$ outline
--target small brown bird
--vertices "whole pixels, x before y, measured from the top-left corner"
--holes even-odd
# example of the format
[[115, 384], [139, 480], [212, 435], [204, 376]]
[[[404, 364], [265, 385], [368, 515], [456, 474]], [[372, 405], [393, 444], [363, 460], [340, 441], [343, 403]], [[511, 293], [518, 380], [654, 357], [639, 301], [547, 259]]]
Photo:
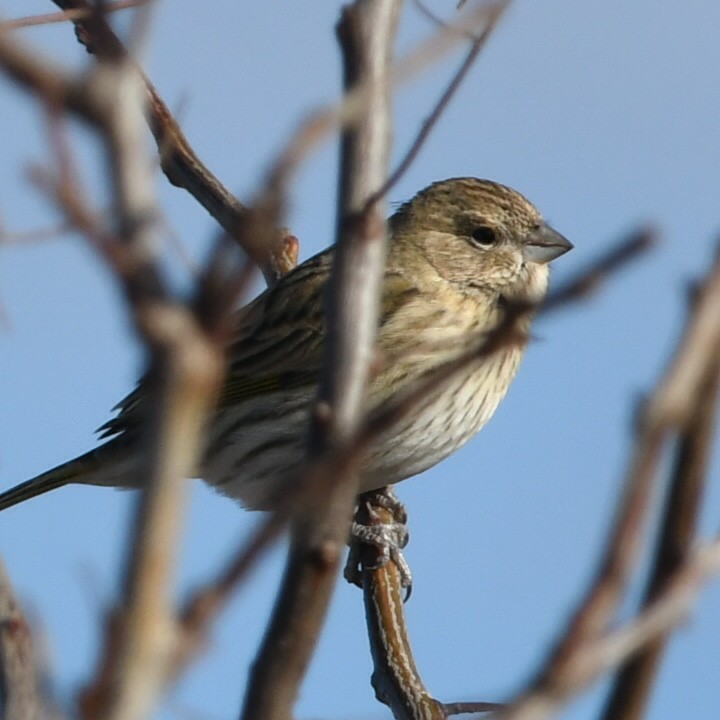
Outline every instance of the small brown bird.
[[[515, 190], [488, 180], [458, 178], [434, 183], [401, 206], [389, 221], [389, 241], [377, 342], [381, 363], [369, 386], [368, 405], [371, 410], [462, 353], [500, 322], [507, 307], [514, 301], [540, 301], [548, 287], [548, 263], [573, 248], [571, 243], [545, 223], [537, 209]], [[199, 475], [216, 488], [253, 509], [268, 509], [304, 457], [309, 411], [317, 391], [325, 335], [323, 297], [333, 257], [331, 248], [300, 264], [238, 313], [236, 331], [229, 351], [227, 374], [220, 401], [211, 423]], [[525, 348], [515, 341], [473, 361], [448, 382], [442, 383], [372, 445], [361, 470], [361, 492], [393, 484], [430, 468], [454, 452], [483, 427], [493, 414], [515, 375]], [[100, 428], [106, 444], [1, 494], [0, 510], [70, 482], [135, 488], [139, 481], [134, 447], [144, 414], [145, 395], [143, 384], [118, 405], [119, 415]]]

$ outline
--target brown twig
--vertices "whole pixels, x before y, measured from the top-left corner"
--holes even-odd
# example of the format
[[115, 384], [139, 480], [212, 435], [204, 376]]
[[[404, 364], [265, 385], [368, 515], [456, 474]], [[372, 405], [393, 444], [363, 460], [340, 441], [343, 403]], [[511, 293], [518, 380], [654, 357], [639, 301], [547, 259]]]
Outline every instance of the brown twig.
[[[380, 554], [378, 549], [368, 544], [360, 544], [359, 552], [362, 569], [362, 585], [368, 634], [373, 662], [372, 683], [377, 699], [391, 708], [395, 720], [444, 720], [447, 716], [441, 703], [434, 699], [424, 685], [414, 660], [407, 630], [404, 609], [404, 599], [405, 591], [402, 587], [400, 573], [394, 562], [390, 561], [379, 566]], [[389, 524], [395, 522], [392, 512], [384, 507], [374, 506], [372, 518], [367, 511], [367, 504], [360, 499], [356, 520], [366, 526], [374, 522]]]
[[472, 39], [469, 51], [436, 103], [428, 117], [424, 121], [415, 138], [395, 169], [377, 193], [368, 202], [374, 202], [376, 198], [385, 196], [397, 183], [415, 160], [433, 129], [449, 105], [496, 28], [504, 12], [510, 4], [511, 0], [504, 0], [491, 6], [485, 26], [480, 34]]
[[3, 562], [0, 559], [0, 713], [4, 720], [41, 720], [52, 715], [54, 711], [49, 708], [48, 698], [44, 695], [36, 663], [36, 657], [30, 627], [17, 600]]
[[[16, 30], [26, 28], [86, 19], [92, 14], [96, 12], [95, 8], [88, 7], [86, 8], [70, 9], [60, 12], [40, 14], [7, 20], [0, 22], [0, 32]], [[138, 7], [151, 1], [149, 0], [116, 0], [105, 3], [103, 11], [108, 14], [123, 10]]]
[[[217, 221], [230, 237], [238, 242], [263, 272], [268, 284], [272, 284], [278, 277], [277, 256], [282, 256], [294, 237], [284, 227], [274, 230], [268, 243], [265, 234], [259, 233], [248, 227], [248, 208], [231, 193], [198, 157], [184, 135], [178, 123], [149, 79], [143, 75], [148, 95], [148, 122], [159, 151], [161, 166], [169, 181], [174, 185], [188, 191]], [[53, 0], [59, 7], [68, 12], [81, 14], [71, 17], [79, 40], [91, 53], [127, 57], [127, 52], [123, 44], [104, 17], [95, 10], [88, 0]]]
[[[710, 362], [698, 392], [698, 400], [687, 423], [680, 431], [669, 490], [666, 494], [665, 505], [654, 552], [654, 557], [641, 608], [648, 608], [662, 594], [673, 577], [691, 557], [695, 539], [696, 527], [714, 434], [716, 410], [720, 377], [720, 346], [718, 353]], [[637, 655], [629, 659], [620, 669], [611, 689], [602, 717], [606, 720], [641, 720], [667, 641], [667, 635], [661, 635], [654, 641], [645, 645]]]
[[580, 603], [571, 621], [535, 680], [502, 717], [506, 719], [521, 720], [549, 717], [550, 713], [595, 675], [587, 669], [600, 667], [590, 662], [584, 653], [599, 640], [613, 617], [635, 563], [651, 498], [657, 486], [658, 464], [663, 450], [673, 431], [684, 430], [699, 401], [704, 382], [720, 351], [720, 257], [703, 283], [696, 306], [690, 317], [672, 362], [639, 416], [634, 447], [626, 478], [624, 494], [596, 577]]
[[[362, 569], [362, 586], [373, 665], [372, 683], [378, 700], [389, 706], [396, 720], [443, 720], [457, 714], [497, 711], [502, 708], [502, 704], [483, 702], [444, 703], [434, 699], [423, 683], [413, 657], [404, 612], [404, 591], [399, 570], [393, 561], [381, 563], [381, 552], [370, 544], [360, 544], [359, 552]], [[357, 521], [365, 525], [373, 523], [390, 524], [396, 521], [391, 511], [384, 507], [373, 504], [371, 518], [365, 496], [361, 496], [356, 517]]]
[[[389, 71], [400, 3], [374, 0], [361, 0], [344, 9], [338, 28], [345, 66], [345, 85], [348, 90], [364, 82], [370, 89], [364, 110], [342, 134], [337, 249], [330, 281], [326, 320], [328, 332], [318, 403], [311, 427], [309, 452], [311, 460], [328, 456], [345, 447], [352, 438], [360, 420], [376, 331], [385, 248], [384, 212], [379, 203], [367, 209], [366, 200], [386, 178], [390, 144], [390, 95]], [[287, 568], [268, 630], [252, 670], [243, 715], [246, 720], [257, 718], [290, 718], [299, 687], [325, 617], [346, 540], [352, 507], [357, 493], [357, 466], [349, 465], [343, 475], [337, 476], [325, 496], [316, 496], [312, 505], [300, 510], [293, 519]]]

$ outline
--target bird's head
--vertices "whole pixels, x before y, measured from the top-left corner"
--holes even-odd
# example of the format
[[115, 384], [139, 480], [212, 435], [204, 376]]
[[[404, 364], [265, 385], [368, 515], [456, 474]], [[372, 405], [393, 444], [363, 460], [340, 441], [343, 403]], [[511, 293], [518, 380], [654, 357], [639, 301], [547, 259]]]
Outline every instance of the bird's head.
[[467, 290], [535, 300], [543, 296], [547, 288], [548, 273], [547, 264], [572, 248], [570, 242], [546, 224], [538, 210], [517, 191], [495, 182], [471, 178], [456, 178], [433, 183], [400, 207], [390, 220], [391, 244], [390, 256], [406, 258], [410, 254], [418, 254], [442, 278]]

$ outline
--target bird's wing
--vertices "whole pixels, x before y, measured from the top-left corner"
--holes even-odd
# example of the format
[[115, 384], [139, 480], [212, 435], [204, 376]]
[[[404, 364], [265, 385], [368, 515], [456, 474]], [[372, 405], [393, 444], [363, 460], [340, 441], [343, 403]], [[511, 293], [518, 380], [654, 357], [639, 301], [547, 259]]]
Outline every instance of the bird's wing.
[[[325, 251], [307, 261], [290, 272], [236, 314], [236, 327], [227, 351], [228, 364], [226, 377], [219, 399], [219, 407], [227, 407], [252, 397], [278, 390], [310, 384], [316, 381], [322, 361], [322, 348], [324, 333], [322, 296], [328, 274], [332, 253]], [[101, 438], [129, 434], [136, 430], [145, 414], [148, 378], [146, 374], [139, 382], [136, 388], [113, 408], [118, 414], [98, 429]]]

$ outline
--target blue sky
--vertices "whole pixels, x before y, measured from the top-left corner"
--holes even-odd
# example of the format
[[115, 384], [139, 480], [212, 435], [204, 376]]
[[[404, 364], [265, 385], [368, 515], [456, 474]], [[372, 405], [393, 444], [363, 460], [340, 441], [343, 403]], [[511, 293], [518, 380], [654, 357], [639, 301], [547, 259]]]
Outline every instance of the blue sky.
[[[597, 297], [535, 326], [536, 339], [504, 404], [482, 433], [453, 458], [398, 488], [411, 516], [411, 543], [407, 552], [417, 582], [406, 611], [418, 665], [429, 687], [441, 700], [503, 700], [531, 674], [592, 573], [612, 513], [628, 454], [630, 421], [636, 401], [658, 378], [682, 324], [687, 284], [709, 267], [719, 227], [720, 125], [719, 45], [720, 7], [714, 0], [610, 2], [518, 0], [421, 154], [389, 198], [400, 202], [433, 180], [460, 175], [487, 177], [512, 185], [528, 196], [577, 248], [556, 263], [555, 278], [563, 279], [640, 223], [658, 227], [663, 243], [653, 254], [622, 273]], [[0, 248], [0, 423], [0, 484], [5, 488], [94, 446], [93, 431], [133, 384], [142, 364], [115, 283], [82, 240], [70, 235], [49, 241]], [[340, 74], [333, 30], [340, 3], [239, 3], [217, 0], [213, 3], [159, 2], [145, 65], [202, 159], [242, 198], [248, 198], [283, 141], [307, 112], [336, 97]], [[60, 692], [67, 698], [87, 676], [96, 655], [99, 619], [116, 594], [131, 496], [97, 488], [67, 488], [2, 514], [0, 546], [20, 594], [47, 639]], [[276, 549], [220, 621], [211, 650], [178, 685], [156, 715], [161, 718], [233, 716], [268, 612], [284, 558]], [[387, 717], [368, 684], [371, 669], [359, 591], [341, 584], [298, 708], [298, 717]], [[717, 717], [720, 713], [716, 684], [720, 669], [720, 593], [714, 584], [672, 642], [650, 707], [651, 720]], [[47, 143], [33, 103], [0, 78], [3, 127], [0, 142], [0, 218], [10, 232], [50, 227], [59, 220], [27, 179], [27, 167], [47, 157]], [[214, 572], [257, 519], [196, 482], [181, 557], [177, 597]], [[293, 185], [289, 222], [307, 257], [332, 241], [336, 155], [332, 142], [312, 158]], [[395, 158], [406, 148], [454, 66], [456, 57], [399, 91], [396, 105]], [[191, 256], [202, 258], [215, 226], [193, 200], [157, 176], [163, 212]], [[69, 29], [58, 26], [21, 34], [55, 58], [77, 68], [87, 61]], [[94, 196], [102, 203], [101, 160], [91, 135], [74, 126], [77, 155]], [[717, 455], [701, 524], [706, 535], [716, 530], [720, 507]], [[400, 44], [406, 50], [432, 29], [408, 3]], [[592, 718], [603, 690], [602, 684], [569, 706], [562, 718]], [[43, 0], [0, 0], [0, 13], [7, 17], [53, 9]], [[434, 1], [431, 6], [448, 17], [455, 3]]]

